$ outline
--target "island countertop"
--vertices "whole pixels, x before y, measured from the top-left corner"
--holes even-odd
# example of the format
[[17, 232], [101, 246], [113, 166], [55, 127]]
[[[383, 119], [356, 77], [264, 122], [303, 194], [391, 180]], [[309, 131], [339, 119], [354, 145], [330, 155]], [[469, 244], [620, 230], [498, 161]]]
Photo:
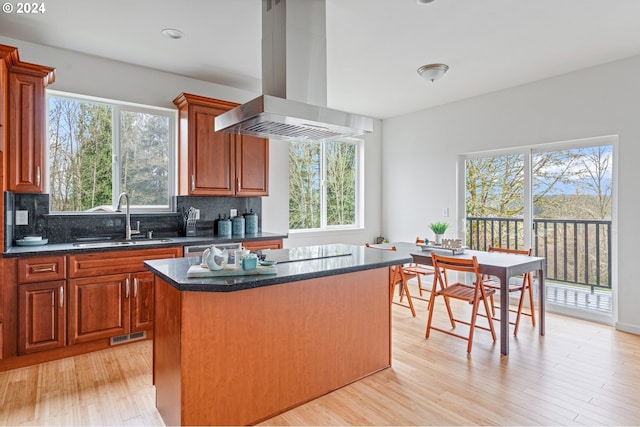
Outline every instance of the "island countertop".
[[267, 259], [281, 259], [289, 257], [292, 250], [298, 255], [302, 253], [318, 254], [316, 258], [298, 260], [292, 259], [287, 262], [280, 262], [276, 265], [278, 274], [223, 277], [187, 278], [187, 271], [191, 265], [200, 263], [200, 257], [193, 257], [145, 261], [144, 266], [178, 290], [185, 291], [230, 292], [334, 275], [385, 267], [411, 262], [412, 258], [397, 252], [373, 249], [362, 246], [356, 246], [341, 244], [332, 244], [290, 249], [273, 250], [267, 251]]

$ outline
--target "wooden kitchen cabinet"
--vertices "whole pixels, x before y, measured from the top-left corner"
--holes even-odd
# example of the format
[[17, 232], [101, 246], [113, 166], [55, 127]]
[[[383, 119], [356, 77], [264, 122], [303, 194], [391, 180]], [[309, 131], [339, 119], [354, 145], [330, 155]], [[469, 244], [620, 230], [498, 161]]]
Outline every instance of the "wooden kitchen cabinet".
[[269, 249], [282, 249], [283, 245], [282, 239], [278, 239], [276, 240], [249, 241], [242, 243], [244, 248], [253, 251]]
[[151, 329], [153, 325], [153, 273], [149, 272], [132, 273], [133, 289], [133, 295], [131, 307], [131, 331], [134, 332]]
[[153, 275], [145, 269], [143, 264], [145, 260], [169, 258], [180, 256], [180, 248], [160, 248], [156, 249], [121, 251], [81, 254], [69, 256], [69, 299], [68, 332], [69, 344], [81, 343], [153, 329]]
[[18, 354], [22, 355], [40, 351], [49, 350], [65, 346], [66, 316], [66, 304], [65, 300], [66, 294], [66, 282], [62, 280], [53, 282], [28, 284], [18, 284]]
[[19, 259], [17, 265], [18, 299], [18, 354], [22, 355], [66, 346], [66, 256], [52, 256], [32, 257]]
[[268, 196], [268, 190], [269, 139], [250, 136], [243, 136], [235, 135], [236, 139], [235, 147], [236, 167], [236, 196]]
[[173, 101], [179, 110], [179, 159], [178, 186], [180, 195], [207, 196], [268, 196], [268, 139], [244, 136], [214, 131], [215, 125], [215, 117], [237, 106], [239, 104], [183, 93]]
[[8, 191], [39, 193], [43, 192], [46, 169], [45, 143], [46, 131], [46, 124], [45, 87], [54, 81], [54, 68], [20, 62], [16, 51], [15, 55], [11, 55], [8, 65], [8, 106], [7, 177], [7, 187]]

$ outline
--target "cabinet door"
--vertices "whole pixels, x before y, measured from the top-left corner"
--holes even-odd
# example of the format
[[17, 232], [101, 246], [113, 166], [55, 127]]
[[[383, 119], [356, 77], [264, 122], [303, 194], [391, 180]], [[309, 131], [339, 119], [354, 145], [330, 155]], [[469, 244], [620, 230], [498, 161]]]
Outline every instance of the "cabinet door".
[[65, 281], [18, 285], [18, 301], [19, 305], [18, 314], [19, 319], [18, 330], [18, 354], [22, 355], [39, 351], [48, 350], [64, 346], [66, 325], [65, 312], [65, 292], [66, 288]]
[[226, 111], [225, 109], [199, 105], [189, 106], [189, 136], [190, 188], [189, 195], [229, 196], [235, 194], [235, 173], [234, 169], [235, 153], [233, 149], [233, 135], [214, 131], [215, 123], [215, 117]]
[[149, 272], [132, 274], [133, 288], [133, 296], [131, 300], [131, 332], [136, 332], [151, 329], [153, 324], [153, 273]]
[[39, 193], [43, 191], [45, 158], [44, 134], [45, 122], [45, 104], [44, 81], [41, 76], [9, 72], [9, 130], [8, 153], [8, 191]]
[[269, 139], [244, 135], [236, 137], [236, 195], [241, 196], [268, 196], [269, 152]]
[[130, 274], [115, 274], [117, 275], [102, 276], [74, 279], [69, 279], [69, 342], [72, 344], [129, 333], [130, 309], [129, 311], [131, 287]]

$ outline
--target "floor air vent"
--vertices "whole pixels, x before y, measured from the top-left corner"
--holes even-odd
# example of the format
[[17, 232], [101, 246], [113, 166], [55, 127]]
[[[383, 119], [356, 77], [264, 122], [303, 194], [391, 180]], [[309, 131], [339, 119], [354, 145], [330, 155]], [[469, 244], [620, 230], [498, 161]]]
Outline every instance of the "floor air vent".
[[138, 332], [130, 334], [127, 334], [110, 338], [110, 345], [115, 345], [133, 341], [144, 339], [146, 338], [146, 331], [141, 331], [143, 332]]

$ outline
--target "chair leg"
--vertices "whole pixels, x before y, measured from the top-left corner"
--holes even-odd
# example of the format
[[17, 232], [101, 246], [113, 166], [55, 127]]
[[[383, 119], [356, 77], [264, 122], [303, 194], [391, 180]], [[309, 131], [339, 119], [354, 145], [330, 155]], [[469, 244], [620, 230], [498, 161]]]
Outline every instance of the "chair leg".
[[403, 291], [406, 295], [407, 297], [407, 301], [410, 307], [413, 317], [416, 317], [416, 313], [414, 307], [410, 293], [406, 282], [403, 277], [401, 286]]
[[495, 304], [493, 296], [493, 294], [488, 298], [490, 298], [491, 314], [494, 318], [495, 316]]
[[431, 294], [429, 299], [428, 308], [428, 314], [427, 325], [425, 334], [425, 338], [428, 339], [430, 334], [432, 320], [435, 302], [437, 294], [438, 275], [436, 274], [433, 281], [432, 285]]
[[532, 326], [536, 325], [535, 317], [535, 313], [534, 306], [535, 306], [533, 294], [532, 285], [531, 275], [529, 272], [528, 277], [528, 290], [530, 303], [530, 307]]
[[489, 326], [493, 340], [494, 342], [496, 339], [496, 334], [492, 316], [489, 315], [489, 305], [486, 296], [482, 296], [484, 297], [482, 298], [487, 316]]
[[[473, 341], [475, 326], [477, 318], [477, 313], [479, 309], [478, 299], [476, 298], [473, 304], [472, 313], [469, 332], [468, 340], [467, 353], [470, 354], [471, 352]], [[487, 317], [490, 318], [490, 316]], [[486, 305], [486, 300], [485, 303]]]

